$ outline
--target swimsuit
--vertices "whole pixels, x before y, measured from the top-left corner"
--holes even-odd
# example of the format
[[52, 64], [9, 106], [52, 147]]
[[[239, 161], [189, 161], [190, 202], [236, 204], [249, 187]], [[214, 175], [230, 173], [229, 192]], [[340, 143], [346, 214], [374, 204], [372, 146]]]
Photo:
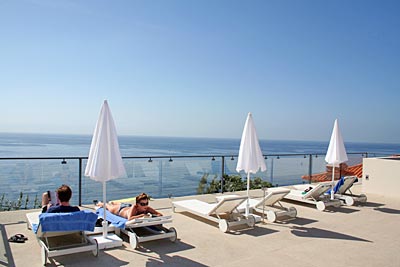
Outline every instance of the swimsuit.
[[121, 203], [118, 211], [118, 214], [120, 214], [121, 210], [127, 207], [131, 207], [133, 205], [129, 203]]

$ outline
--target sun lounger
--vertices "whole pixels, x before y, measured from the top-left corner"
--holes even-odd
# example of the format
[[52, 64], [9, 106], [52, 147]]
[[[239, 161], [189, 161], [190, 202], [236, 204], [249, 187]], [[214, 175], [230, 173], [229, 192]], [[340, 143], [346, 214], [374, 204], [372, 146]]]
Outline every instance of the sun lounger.
[[367, 196], [364, 194], [357, 195], [352, 193], [350, 189], [358, 180], [358, 176], [345, 176], [347, 177], [342, 177], [336, 184], [334, 190], [335, 194], [335, 198], [339, 199], [345, 204], [348, 206], [353, 206], [356, 201], [358, 202], [365, 203], [367, 200]]
[[325, 193], [332, 188], [332, 182], [324, 182], [314, 185], [307, 184], [300, 185], [296, 185], [291, 189], [289, 194], [288, 194], [283, 198], [286, 199], [304, 203], [316, 205], [317, 210], [322, 211], [326, 209], [326, 207], [332, 206], [336, 207], [340, 207], [341, 203], [339, 199], [335, 199], [331, 200], [329, 195]]
[[[281, 187], [277, 187], [275, 188], [268, 188], [264, 197], [260, 199], [249, 198], [249, 206], [252, 211], [257, 213], [266, 215], [269, 222], [274, 222], [278, 219], [288, 216], [294, 219], [297, 215], [297, 209], [293, 207], [284, 207], [280, 201], [288, 194], [290, 193], [290, 189], [285, 188]], [[238, 208], [239, 212], [244, 212], [246, 207], [247, 201], [243, 202]]]
[[[109, 229], [114, 229], [116, 234], [120, 235], [121, 232], [129, 237], [129, 242], [132, 248], [136, 249], [140, 243], [154, 240], [165, 239], [170, 239], [170, 241], [175, 242], [177, 239], [177, 232], [175, 228], [171, 227], [168, 229], [161, 225], [172, 222], [172, 216], [163, 216], [148, 218], [141, 218], [127, 221], [127, 219], [117, 215], [113, 214], [107, 210], [106, 213], [106, 220], [111, 223]], [[96, 212], [101, 219], [104, 213], [104, 208], [99, 208]], [[102, 231], [102, 227], [98, 230]]]
[[173, 208], [174, 213], [177, 207], [183, 210], [196, 215], [212, 221], [218, 223], [220, 231], [224, 232], [228, 232], [230, 227], [233, 226], [246, 224], [251, 227], [254, 227], [256, 219], [252, 214], [245, 216], [237, 210], [238, 206], [244, 202], [248, 198], [245, 196], [234, 196], [230, 197], [225, 197], [220, 201], [216, 203], [209, 203], [194, 199], [178, 201], [172, 202]]
[[94, 256], [98, 256], [98, 244], [95, 242], [88, 239], [84, 231], [93, 231], [97, 219], [97, 215], [89, 211], [83, 210], [83, 211], [64, 213], [45, 213], [35, 212], [26, 214], [28, 229], [32, 229], [35, 234], [41, 249], [42, 262], [45, 266], [47, 262], [47, 258], [76, 253], [90, 251], [92, 251]]

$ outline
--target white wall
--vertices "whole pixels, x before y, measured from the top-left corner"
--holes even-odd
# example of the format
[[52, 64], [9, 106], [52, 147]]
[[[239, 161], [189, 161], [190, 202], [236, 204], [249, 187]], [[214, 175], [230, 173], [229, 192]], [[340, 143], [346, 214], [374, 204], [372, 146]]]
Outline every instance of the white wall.
[[399, 157], [395, 158], [363, 158], [363, 175], [362, 184], [363, 192], [367, 194], [371, 193], [383, 195], [400, 198], [400, 158]]

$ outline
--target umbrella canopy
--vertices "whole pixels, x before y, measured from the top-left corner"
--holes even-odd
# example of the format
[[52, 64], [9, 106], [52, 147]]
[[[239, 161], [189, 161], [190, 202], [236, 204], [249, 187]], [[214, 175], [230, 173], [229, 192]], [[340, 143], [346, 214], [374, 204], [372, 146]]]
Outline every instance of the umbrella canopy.
[[[256, 130], [251, 113], [248, 113], [244, 128], [242, 135], [240, 146], [236, 171], [239, 172], [243, 170], [247, 175], [247, 195], [249, 199], [250, 179], [250, 173], [256, 174], [259, 170], [266, 171], [266, 166], [264, 158], [259, 144], [259, 140], [257, 135]], [[247, 200], [246, 211], [246, 215], [250, 214], [249, 213], [249, 200]]]
[[[103, 203], [106, 203], [106, 181], [127, 175], [121, 157], [116, 129], [107, 101], [105, 100], [102, 106], [98, 120], [95, 128], [89, 153], [88, 161], [86, 166], [85, 175], [96, 181], [103, 182]], [[106, 215], [104, 211], [103, 234], [104, 238], [107, 234], [107, 224], [105, 218]]]
[[337, 118], [334, 123], [334, 125], [330, 141], [325, 159], [325, 160], [328, 164], [332, 164], [332, 182], [331, 199], [335, 198], [334, 197], [333, 182], [334, 182], [335, 168], [337, 166], [341, 163], [348, 161], [348, 159], [346, 151], [341, 133], [339, 127]]

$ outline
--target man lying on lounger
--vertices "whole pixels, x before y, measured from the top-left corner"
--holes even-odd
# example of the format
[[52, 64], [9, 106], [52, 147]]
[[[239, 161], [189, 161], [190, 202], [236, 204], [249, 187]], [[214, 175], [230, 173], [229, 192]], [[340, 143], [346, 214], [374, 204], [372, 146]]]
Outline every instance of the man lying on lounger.
[[[120, 216], [129, 220], [140, 218], [152, 217], [157, 216], [163, 216], [162, 214], [149, 206], [149, 197], [146, 193], [142, 193], [136, 197], [136, 204], [134, 205], [127, 203], [111, 202], [106, 205], [107, 210], [114, 214]], [[101, 202], [95, 204], [99, 207], [103, 207], [105, 205]]]

